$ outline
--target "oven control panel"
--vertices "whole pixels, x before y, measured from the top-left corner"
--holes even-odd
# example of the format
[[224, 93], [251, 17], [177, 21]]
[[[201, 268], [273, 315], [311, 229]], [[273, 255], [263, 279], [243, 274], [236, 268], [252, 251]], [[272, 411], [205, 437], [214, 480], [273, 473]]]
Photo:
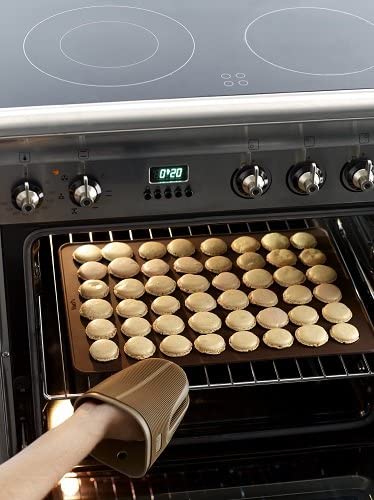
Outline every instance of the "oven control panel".
[[119, 220], [158, 218], [163, 221], [177, 217], [186, 219], [223, 216], [238, 217], [242, 216], [258, 219], [284, 215], [302, 217], [368, 212], [374, 208], [374, 153], [369, 151], [357, 158], [349, 155], [346, 149], [340, 147], [334, 155], [323, 149], [313, 151], [313, 157], [301, 158], [298, 151], [259, 152], [249, 158], [239, 154], [219, 154], [161, 158], [110, 160], [97, 160], [93, 158], [83, 163], [79, 161], [40, 163], [36, 159], [26, 164], [14, 164], [0, 167], [2, 179], [0, 187], [0, 224], [15, 224], [53, 222]]

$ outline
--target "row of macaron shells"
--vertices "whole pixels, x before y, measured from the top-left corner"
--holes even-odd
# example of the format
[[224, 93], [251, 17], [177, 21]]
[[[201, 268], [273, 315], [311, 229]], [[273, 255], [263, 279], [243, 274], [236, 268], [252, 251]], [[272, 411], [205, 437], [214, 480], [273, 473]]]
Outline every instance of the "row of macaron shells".
[[[238, 240], [242, 239], [243, 241], [243, 238], [239, 238]], [[235, 338], [239, 338], [239, 333], [238, 336]], [[236, 292], [238, 293], [242, 293], [243, 292]], [[172, 318], [169, 318], [169, 322], [171, 319]], [[265, 340], [267, 338], [265, 335]], [[215, 300], [212, 298], [211, 298], [211, 299]], [[282, 311], [281, 311], [282, 313], [284, 312]], [[177, 319], [180, 320], [180, 318]], [[271, 337], [269, 336], [268, 336], [269, 338]], [[271, 343], [271, 341], [268, 342]], [[234, 336], [233, 339], [235, 336], [234, 334]], [[176, 338], [175, 341], [177, 340]], [[253, 239], [252, 237], [251, 239]], [[307, 288], [306, 290], [308, 290]], [[207, 338], [206, 340], [208, 340]], [[310, 293], [310, 292], [309, 291], [309, 293]], [[244, 295], [245, 294], [243, 294], [243, 295]], [[301, 312], [301, 311], [300, 310], [300, 312]], [[317, 317], [318, 317], [318, 316], [317, 315]], [[166, 321], [166, 318], [165, 319]], [[166, 339], [165, 338], [165, 340], [166, 340]], [[231, 343], [231, 342], [230, 341], [230, 343]], [[276, 347], [276, 346], [275, 345], [275, 347]]]

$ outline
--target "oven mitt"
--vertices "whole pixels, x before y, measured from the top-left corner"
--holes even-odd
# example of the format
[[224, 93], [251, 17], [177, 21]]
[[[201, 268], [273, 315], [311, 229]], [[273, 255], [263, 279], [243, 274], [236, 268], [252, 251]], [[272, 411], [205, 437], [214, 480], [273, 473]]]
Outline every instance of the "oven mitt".
[[136, 478], [144, 476], [148, 470], [166, 447], [182, 419], [189, 405], [189, 387], [187, 378], [182, 368], [169, 361], [157, 358], [140, 361], [106, 379], [78, 398], [75, 404], [75, 409], [86, 400], [92, 400], [104, 402], [115, 406], [134, 418], [144, 436], [141, 441], [126, 441], [106, 438], [99, 443], [91, 453], [96, 459], [130, 477]]

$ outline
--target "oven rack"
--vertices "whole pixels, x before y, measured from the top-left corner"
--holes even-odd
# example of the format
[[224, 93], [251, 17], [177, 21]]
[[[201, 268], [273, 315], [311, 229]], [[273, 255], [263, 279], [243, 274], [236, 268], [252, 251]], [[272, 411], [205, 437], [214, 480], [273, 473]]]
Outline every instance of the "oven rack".
[[[52, 369], [47, 357], [51, 355], [47, 347], [52, 339], [46, 339], [46, 329], [43, 308], [48, 307], [40, 294], [37, 298], [36, 305], [39, 323], [38, 331], [41, 350], [41, 366], [43, 395], [46, 401], [76, 398], [100, 381], [100, 374], [86, 375], [75, 372], [73, 381], [71, 375], [73, 371], [69, 365], [68, 346], [63, 324], [64, 318], [59, 295], [59, 271], [57, 263], [58, 247], [67, 242], [130, 240], [143, 238], [178, 237], [192, 235], [211, 235], [240, 233], [245, 231], [249, 232], [270, 231], [291, 229], [298, 230], [305, 229], [319, 225], [315, 220], [298, 220], [251, 223], [213, 224], [213, 225], [122, 230], [115, 229], [104, 232], [69, 233], [64, 235], [48, 234], [48, 257], [52, 272], [54, 296], [53, 303], [55, 310], [55, 345]], [[191, 390], [214, 389], [232, 387], [254, 386], [276, 384], [333, 380], [370, 376], [374, 375], [374, 354], [360, 354], [356, 355], [342, 355], [270, 361], [260, 361], [215, 365], [204, 365], [186, 368]], [[374, 293], [369, 282], [366, 278], [345, 233], [342, 221], [337, 218], [336, 227], [341, 236], [346, 240], [346, 248], [350, 249], [353, 258], [360, 268], [361, 277], [374, 298]], [[345, 259], [336, 244], [336, 247], [349, 274]], [[33, 265], [40, 266], [39, 260]]]

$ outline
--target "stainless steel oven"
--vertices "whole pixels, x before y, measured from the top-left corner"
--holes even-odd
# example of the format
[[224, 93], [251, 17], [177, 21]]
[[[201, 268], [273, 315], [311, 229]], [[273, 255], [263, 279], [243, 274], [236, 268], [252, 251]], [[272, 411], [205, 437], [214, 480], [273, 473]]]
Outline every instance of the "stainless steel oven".
[[[72, 366], [63, 301], [58, 249], [67, 243], [220, 235], [315, 228], [325, 229], [369, 318], [374, 321], [374, 173], [372, 64], [370, 54], [374, 9], [368, 2], [287, 2], [236, 2], [232, 4], [193, 1], [181, 5], [169, 0], [158, 3], [140, 0], [134, 5], [77, 5], [73, 2], [22, 2], [6, 6], [0, 31], [2, 74], [0, 111], [0, 460], [4, 461], [71, 413], [74, 399], [102, 379], [98, 374], [87, 375], [77, 372]], [[366, 351], [355, 354], [203, 365], [186, 368], [191, 388], [191, 407], [167, 450], [144, 479], [133, 481], [104, 468], [89, 457], [61, 480], [50, 496], [57, 499], [243, 499], [247, 498], [316, 499], [370, 499], [374, 494], [373, 384], [374, 354]]]

